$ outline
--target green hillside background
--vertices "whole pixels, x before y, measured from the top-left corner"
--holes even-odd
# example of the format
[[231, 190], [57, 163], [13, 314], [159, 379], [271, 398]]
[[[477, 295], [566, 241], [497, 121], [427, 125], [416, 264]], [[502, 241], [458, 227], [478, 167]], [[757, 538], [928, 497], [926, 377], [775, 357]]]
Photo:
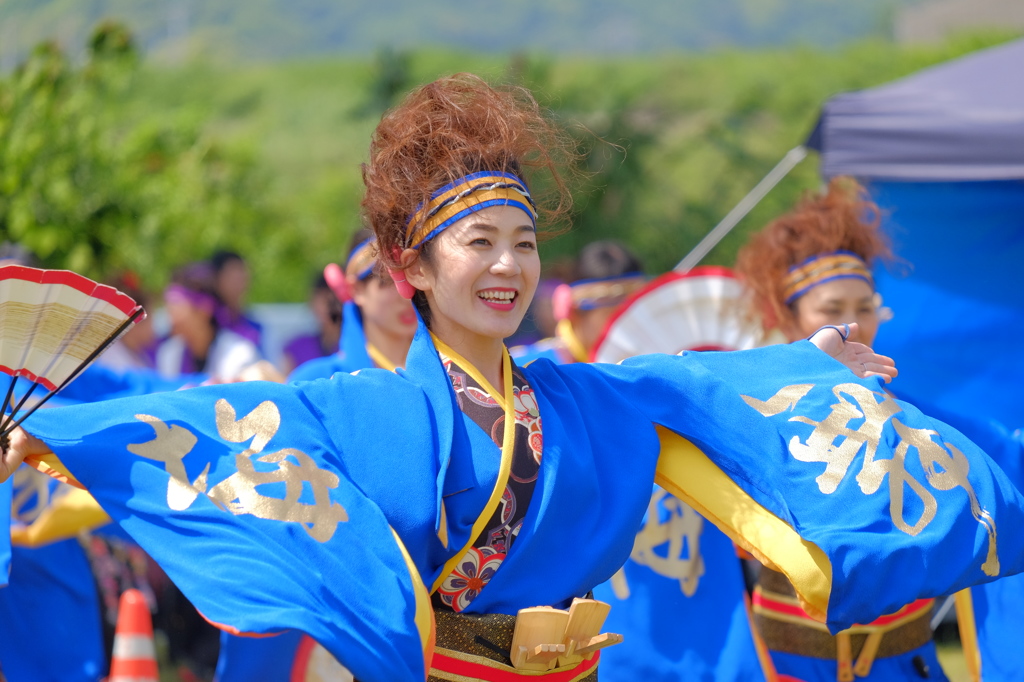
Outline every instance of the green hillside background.
[[869, 37], [888, 37], [894, 12], [916, 0], [617, 0], [519, 0], [503, 3], [470, 3], [458, 0], [143, 0], [0, 0], [0, 56], [21, 56], [38, 41], [55, 37], [73, 52], [80, 49], [97, 20], [113, 16], [127, 24], [147, 52], [169, 60], [198, 55], [206, 58], [271, 60], [342, 52], [360, 55], [383, 46], [401, 49], [441, 46], [490, 52], [521, 50], [561, 53], [646, 53], [685, 49], [696, 50], [729, 46], [759, 47], [799, 44], [831, 46]]
[[[578, 181], [573, 229], [543, 244], [545, 266], [556, 271], [585, 241], [615, 236], [638, 251], [651, 275], [673, 267], [789, 149], [805, 140], [828, 96], [885, 82], [1008, 38], [1005, 34], [964, 36], [942, 45], [908, 49], [874, 37], [837, 47], [721, 48], [707, 51], [596, 55], [419, 48], [262, 60], [189, 58], [174, 64], [132, 45], [146, 40], [110, 25], [77, 53], [58, 42], [42, 45], [0, 77], [0, 238], [24, 241], [51, 267], [68, 267], [99, 278], [131, 268], [154, 290], [164, 284], [172, 267], [225, 247], [241, 250], [254, 265], [253, 301], [299, 301], [305, 298], [310, 278], [329, 261], [343, 258], [350, 233], [359, 227], [360, 165], [365, 159], [370, 135], [382, 112], [412, 87], [443, 74], [471, 70], [493, 81], [523, 84], [576, 135], [584, 156]], [[791, 206], [804, 191], [820, 186], [813, 155], [783, 182], [704, 262], [730, 265], [747, 234]], [[64, 4], [3, 1], [0, 5], [8, 14], [21, 6]], [[76, 3], [95, 8], [117, 4], [115, 2]]]

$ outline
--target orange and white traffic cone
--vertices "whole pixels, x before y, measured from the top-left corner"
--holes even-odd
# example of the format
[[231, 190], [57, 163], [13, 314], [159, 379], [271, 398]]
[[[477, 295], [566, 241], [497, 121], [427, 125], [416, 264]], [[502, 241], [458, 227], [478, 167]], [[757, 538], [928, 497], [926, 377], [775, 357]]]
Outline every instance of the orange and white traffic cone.
[[107, 682], [160, 682], [155, 655], [152, 624], [149, 608], [142, 593], [135, 589], [130, 589], [121, 594], [110, 672]]

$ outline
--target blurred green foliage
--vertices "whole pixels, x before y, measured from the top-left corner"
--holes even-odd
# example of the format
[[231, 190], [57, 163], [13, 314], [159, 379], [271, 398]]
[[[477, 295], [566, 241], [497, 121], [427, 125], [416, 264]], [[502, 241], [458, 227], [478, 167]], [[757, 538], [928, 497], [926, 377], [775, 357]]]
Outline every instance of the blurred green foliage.
[[[140, 62], [121, 28], [102, 26], [83, 65], [72, 65], [53, 45], [41, 45], [22, 66], [0, 79], [0, 237], [23, 240], [51, 266], [69, 267], [97, 277], [131, 267], [152, 287], [163, 285], [170, 268], [224, 246], [244, 253], [254, 268], [253, 301], [304, 300], [311, 275], [329, 261], [342, 258], [349, 235], [360, 225], [361, 167], [379, 114], [411, 87], [451, 72], [472, 71], [494, 82], [521, 82], [576, 136], [585, 155], [577, 181], [574, 229], [543, 244], [542, 255], [548, 265], [570, 258], [582, 244], [596, 238], [619, 237], [637, 251], [652, 274], [670, 268], [684, 256], [785, 153], [808, 136], [824, 100], [838, 92], [872, 86], [1005, 39], [1005, 35], [968, 36], [936, 47], [908, 49], [880, 41], [861, 42], [838, 50], [803, 48], [604, 58], [458, 52], [449, 50], [383, 51], [370, 58], [339, 57], [230, 67], [200, 61], [173, 67]], [[790, 207], [802, 192], [819, 186], [814, 157], [799, 167], [707, 257], [707, 263], [730, 264], [747, 234]]]
[[40, 44], [23, 64], [0, 82], [0, 238], [17, 241], [34, 251], [46, 266], [67, 268], [99, 278], [127, 269], [137, 271], [150, 286], [162, 284], [168, 266], [208, 255], [209, 250], [227, 240], [254, 247], [237, 226], [270, 224], [271, 217], [252, 157], [239, 149], [219, 146], [204, 131], [204, 121], [183, 111], [167, 116], [157, 110], [134, 122], [126, 122], [119, 103], [138, 87], [138, 56], [126, 29], [116, 24], [103, 24], [94, 31], [85, 63], [75, 67], [52, 43]]

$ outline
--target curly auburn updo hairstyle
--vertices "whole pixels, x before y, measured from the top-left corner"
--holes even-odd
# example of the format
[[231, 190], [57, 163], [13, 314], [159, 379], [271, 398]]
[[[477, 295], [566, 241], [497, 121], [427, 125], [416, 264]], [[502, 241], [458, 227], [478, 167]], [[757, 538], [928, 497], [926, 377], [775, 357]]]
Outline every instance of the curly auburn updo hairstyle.
[[514, 173], [527, 183], [538, 209], [539, 219], [548, 225], [557, 224], [569, 214], [572, 199], [563, 175], [575, 158], [575, 147], [570, 137], [545, 115], [529, 91], [520, 87], [494, 87], [472, 74], [458, 74], [432, 82], [411, 92], [402, 103], [385, 114], [372, 136], [369, 161], [362, 169], [366, 190], [362, 205], [366, 223], [372, 226], [377, 238], [379, 259], [385, 267], [396, 269], [399, 265], [395, 256], [404, 248], [407, 222], [421, 203], [425, 205], [434, 191], [466, 175], [484, 170]]
[[881, 217], [879, 209], [861, 185], [850, 177], [838, 177], [831, 180], [825, 192], [805, 196], [793, 210], [776, 219], [751, 238], [738, 254], [735, 270], [751, 291], [750, 312], [759, 318], [766, 332], [778, 328], [783, 329], [796, 325], [795, 302], [786, 306], [784, 292], [784, 280], [790, 268], [816, 255], [845, 250], [856, 254], [870, 266], [878, 259], [889, 260], [893, 258], [889, 241], [879, 230]]

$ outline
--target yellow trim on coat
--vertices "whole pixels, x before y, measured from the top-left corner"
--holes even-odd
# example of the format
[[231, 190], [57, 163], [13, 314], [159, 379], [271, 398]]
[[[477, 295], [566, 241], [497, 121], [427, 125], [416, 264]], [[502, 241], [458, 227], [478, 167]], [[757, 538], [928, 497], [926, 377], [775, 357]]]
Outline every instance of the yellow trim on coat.
[[443, 497], [440, 506], [440, 512], [439, 527], [437, 533], [439, 539], [446, 550], [449, 544], [449, 539], [447, 515]]
[[71, 488], [51, 501], [50, 505], [29, 525], [13, 525], [10, 531], [11, 543], [18, 546], [36, 547], [77, 536], [80, 532], [96, 528], [110, 522], [110, 518], [89, 493], [79, 488]]
[[661, 447], [655, 482], [691, 506], [725, 532], [736, 543], [764, 564], [784, 574], [793, 584], [803, 608], [811, 617], [825, 622], [832, 583], [832, 569], [828, 558], [818, 546], [802, 539], [793, 528], [760, 505], [738, 486], [694, 444], [668, 429], [657, 426]]
[[55, 479], [85, 491], [85, 487], [75, 478], [54, 453], [50, 452], [42, 455], [33, 455], [28, 457], [24, 460], [24, 464], [32, 467], [43, 473], [48, 475]]
[[555, 334], [564, 343], [576, 362], [584, 363], [589, 361], [589, 353], [584, 345], [576, 334], [572, 326], [571, 321], [566, 318], [557, 322]]
[[980, 682], [982, 670], [982, 661], [979, 647], [973, 599], [970, 588], [958, 592], [954, 594], [955, 605], [966, 666], [972, 682]]
[[467, 543], [446, 562], [430, 590], [432, 595], [436, 591], [480, 535], [496, 510], [507, 485], [514, 451], [516, 424], [513, 393], [511, 362], [507, 348], [502, 347], [502, 361], [504, 392], [499, 395], [476, 368], [436, 337], [432, 335], [435, 345], [439, 351], [457, 363], [459, 368], [467, 372], [504, 410], [505, 420], [500, 464], [495, 486], [488, 501], [473, 525]]
[[366, 350], [368, 355], [378, 368], [394, 372], [398, 367], [398, 365], [394, 363], [388, 358], [378, 349], [373, 344], [367, 343], [366, 346]]
[[503, 381], [506, 391], [498, 392], [475, 366], [431, 332], [432, 339], [437, 350], [452, 360], [487, 392], [498, 404], [503, 410], [508, 411], [505, 399], [506, 395], [512, 396], [510, 362], [507, 348], [502, 348], [502, 357]]
[[414, 621], [418, 631], [423, 649], [426, 669], [430, 668], [435, 644], [436, 628], [434, 614], [429, 595], [416, 566], [398, 534], [391, 528], [396, 543], [400, 550], [408, 570], [413, 587], [415, 598], [415, 606]]

